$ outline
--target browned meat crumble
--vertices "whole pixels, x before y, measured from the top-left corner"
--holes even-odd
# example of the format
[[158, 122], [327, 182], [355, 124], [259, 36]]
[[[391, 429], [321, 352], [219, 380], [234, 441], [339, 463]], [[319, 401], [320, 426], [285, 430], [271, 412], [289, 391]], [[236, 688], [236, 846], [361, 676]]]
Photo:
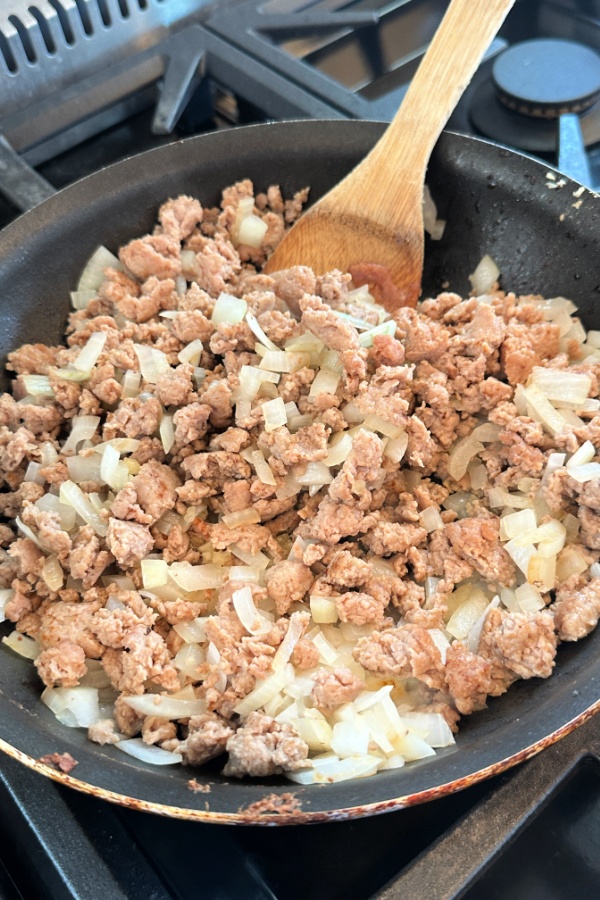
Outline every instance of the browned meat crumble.
[[[17, 627], [7, 645], [34, 658], [46, 702], [66, 725], [87, 726], [90, 740], [197, 766], [226, 753], [225, 775], [263, 777], [284, 772], [304, 782], [349, 778], [404, 764], [451, 742], [458, 718], [481, 709], [518, 679], [551, 676], [559, 642], [582, 639], [596, 627], [600, 614], [600, 411], [599, 390], [600, 352], [579, 326], [569, 301], [516, 296], [491, 286], [486, 294], [465, 299], [448, 291], [388, 317], [368, 292], [369, 267], [317, 277], [305, 266], [266, 276], [260, 266], [301, 211], [307, 191], [285, 201], [277, 187], [257, 195], [246, 180], [227, 189], [217, 210], [184, 195], [162, 205], [154, 232], [130, 241], [69, 318], [65, 346], [26, 345], [8, 355], [13, 391], [0, 397], [0, 617]], [[66, 753], [43, 759], [67, 772]]]

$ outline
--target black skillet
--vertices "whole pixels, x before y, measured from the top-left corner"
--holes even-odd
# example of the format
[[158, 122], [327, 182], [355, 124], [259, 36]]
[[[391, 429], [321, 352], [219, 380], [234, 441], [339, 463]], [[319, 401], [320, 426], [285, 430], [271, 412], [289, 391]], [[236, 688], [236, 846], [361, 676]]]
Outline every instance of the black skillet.
[[[41, 686], [32, 665], [0, 645], [0, 748], [30, 767], [71, 786], [121, 804], [178, 817], [221, 823], [294, 822], [322, 821], [383, 812], [441, 796], [496, 773], [536, 753], [588, 718], [600, 705], [600, 629], [585, 640], [559, 648], [555, 674], [548, 680], [519, 681], [505, 696], [491, 701], [488, 709], [465, 719], [455, 748], [439, 751], [436, 757], [366, 779], [330, 785], [299, 787], [281, 778], [240, 782], [221, 778], [218, 764], [201, 771], [180, 767], [157, 768], [137, 763], [115, 749], [89, 743], [83, 732], [61, 726], [39, 699]], [[69, 187], [17, 220], [0, 234], [0, 355], [25, 342], [58, 343], [69, 306], [68, 297], [87, 258], [100, 242], [114, 251], [124, 242], [151, 229], [159, 203], [181, 191], [199, 197], [206, 206], [217, 203], [221, 188], [245, 176], [253, 180], [258, 190], [278, 182], [286, 194], [309, 184], [316, 199], [364, 156], [381, 133], [382, 124], [351, 121], [306, 121], [255, 126], [213, 134], [163, 147], [122, 162]], [[576, 185], [526, 157], [474, 138], [444, 133], [431, 160], [428, 180], [440, 214], [448, 223], [442, 241], [426, 245], [425, 294], [431, 295], [448, 286], [459, 292], [469, 291], [468, 276], [484, 253], [490, 253], [501, 269], [503, 286], [516, 292], [570, 297], [579, 305], [585, 326], [600, 329], [595, 308], [600, 290], [600, 200]], [[68, 751], [79, 763], [69, 776], [37, 761], [54, 751]], [[279, 815], [252, 806], [267, 796], [275, 803], [291, 791], [297, 807]], [[192, 777], [208, 790], [193, 792], [187, 784]]]

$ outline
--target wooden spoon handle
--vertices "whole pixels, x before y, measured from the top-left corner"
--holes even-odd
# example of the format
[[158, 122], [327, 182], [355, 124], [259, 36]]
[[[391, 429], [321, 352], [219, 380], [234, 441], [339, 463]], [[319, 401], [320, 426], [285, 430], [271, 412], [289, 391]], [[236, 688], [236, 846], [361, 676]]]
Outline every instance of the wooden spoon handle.
[[377, 157], [385, 156], [385, 162], [395, 179], [399, 172], [406, 187], [405, 177], [417, 185], [422, 184], [427, 163], [440, 134], [515, 0], [452, 0], [412, 81], [399, 110], [373, 152]]

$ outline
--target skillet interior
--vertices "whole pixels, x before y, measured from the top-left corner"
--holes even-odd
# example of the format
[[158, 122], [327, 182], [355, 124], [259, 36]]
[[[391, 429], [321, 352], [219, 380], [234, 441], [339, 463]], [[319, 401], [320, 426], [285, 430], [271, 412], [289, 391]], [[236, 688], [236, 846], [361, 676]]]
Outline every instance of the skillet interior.
[[[439, 752], [437, 757], [364, 780], [325, 786], [299, 787], [281, 779], [234, 784], [218, 776], [218, 767], [205, 773], [183, 768], [154, 768], [130, 760], [117, 750], [90, 744], [81, 732], [61, 726], [39, 700], [40, 684], [31, 665], [0, 646], [0, 747], [51, 777], [114, 801], [171, 815], [220, 822], [313, 821], [379, 812], [422, 801], [462, 787], [519, 761], [566, 733], [594, 710], [600, 698], [600, 629], [580, 643], [559, 648], [557, 673], [548, 681], [518, 682], [506, 695], [490, 702], [489, 709], [464, 720], [457, 747]], [[192, 139], [157, 149], [106, 169], [65, 190], [15, 222], [0, 234], [0, 355], [24, 342], [58, 342], [68, 309], [68, 297], [84, 262], [99, 242], [113, 249], [152, 227], [159, 202], [180, 192], [191, 193], [208, 205], [215, 203], [223, 186], [249, 176], [259, 189], [278, 182], [287, 194], [309, 183], [315, 199], [363, 157], [382, 131], [380, 123], [307, 121], [254, 126]], [[448, 284], [459, 293], [469, 291], [468, 276], [484, 253], [489, 252], [500, 266], [503, 286], [516, 291], [568, 296], [578, 303], [587, 328], [600, 328], [595, 306], [600, 287], [600, 274], [596, 269], [600, 241], [599, 200], [588, 192], [574, 198], [577, 185], [567, 180], [563, 187], [550, 189], [544, 165], [478, 139], [445, 133], [433, 155], [428, 179], [441, 216], [449, 221], [442, 242], [427, 245], [424, 293], [434, 294]], [[293, 791], [301, 809], [293, 817], [244, 814], [244, 810], [265, 796]], [[53, 751], [69, 751], [79, 764], [70, 778], [35, 762], [36, 758]], [[192, 793], [186, 783], [191, 776], [211, 787], [209, 793]]]

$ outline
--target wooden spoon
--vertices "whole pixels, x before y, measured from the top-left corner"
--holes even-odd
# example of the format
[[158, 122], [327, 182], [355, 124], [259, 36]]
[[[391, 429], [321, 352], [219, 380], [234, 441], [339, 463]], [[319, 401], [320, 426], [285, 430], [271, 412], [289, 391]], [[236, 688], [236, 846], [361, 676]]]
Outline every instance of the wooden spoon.
[[271, 273], [297, 265], [309, 266], [319, 275], [335, 268], [350, 272], [356, 285], [371, 283], [380, 301], [392, 312], [400, 306], [415, 306], [421, 290], [424, 249], [422, 202], [426, 169], [433, 148], [443, 128], [515, 0], [452, 0], [444, 17], [411, 83], [400, 108], [380, 140], [362, 162], [346, 177], [307, 211], [285, 237], [266, 264], [265, 271]]

